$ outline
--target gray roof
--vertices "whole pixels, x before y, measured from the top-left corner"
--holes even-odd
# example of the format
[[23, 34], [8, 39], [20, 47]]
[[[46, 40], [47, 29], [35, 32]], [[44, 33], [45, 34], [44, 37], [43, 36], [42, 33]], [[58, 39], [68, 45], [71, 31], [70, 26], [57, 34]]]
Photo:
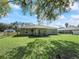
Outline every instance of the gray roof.
[[20, 26], [17, 28], [34, 28], [45, 29], [58, 29], [55, 27], [53, 27], [41, 25], [28, 25], [26, 26]]
[[75, 30], [79, 31], [79, 28], [77, 27], [69, 27], [67, 28], [60, 28], [58, 29], [59, 31], [64, 30], [70, 30], [77, 31]]

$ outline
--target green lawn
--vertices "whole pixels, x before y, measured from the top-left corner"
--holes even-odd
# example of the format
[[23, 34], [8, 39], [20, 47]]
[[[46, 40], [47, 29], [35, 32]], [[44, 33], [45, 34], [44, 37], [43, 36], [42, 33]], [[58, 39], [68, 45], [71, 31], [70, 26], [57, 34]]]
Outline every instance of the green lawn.
[[[79, 40], [79, 35], [68, 35], [70, 34], [64, 35], [65, 34], [61, 35], [52, 35], [48, 37], [38, 37], [40, 38], [36, 37], [26, 37], [28, 36], [24, 37], [11, 37], [13, 36], [5, 37], [0, 37], [0, 56], [1, 54], [0, 59], [46, 59], [47, 58], [48, 59], [49, 57], [49, 55], [52, 56], [53, 53], [53, 56], [57, 54], [62, 54], [60, 55], [65, 54], [66, 54], [67, 51], [69, 53], [70, 51], [70, 55], [71, 53], [73, 57], [74, 53], [78, 55], [77, 57], [74, 57], [74, 59], [78, 59], [76, 58], [79, 57], [79, 54], [78, 56], [79, 52], [79, 44], [78, 46]], [[54, 55], [53, 51], [56, 50]], [[54, 57], [50, 57], [50, 59], [54, 58]], [[78, 53], [76, 53], [77, 51]]]

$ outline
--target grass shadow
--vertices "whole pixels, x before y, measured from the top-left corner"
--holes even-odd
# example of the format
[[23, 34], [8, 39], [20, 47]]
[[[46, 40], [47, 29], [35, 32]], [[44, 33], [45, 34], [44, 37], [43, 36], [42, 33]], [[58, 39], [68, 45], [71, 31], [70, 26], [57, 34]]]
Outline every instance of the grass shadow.
[[15, 35], [12, 37], [26, 37], [33, 38], [37, 38], [48, 37], [50, 35], [45, 36], [47, 35], [43, 36], [39, 36], [29, 35]]
[[0, 39], [6, 38], [8, 36], [0, 36]]
[[0, 39], [6, 38], [4, 37], [0, 37]]
[[12, 37], [27, 37], [29, 35], [15, 35]]
[[27, 44], [27, 46], [25, 46], [14, 48], [10, 51], [8, 52], [4, 55], [0, 56], [0, 59], [79, 59], [79, 44], [69, 41], [59, 41], [61, 40], [57, 41], [53, 41], [39, 40], [40, 39], [36, 40]]
[[50, 35], [41, 36], [37, 35], [39, 36], [30, 35], [29, 38], [39, 38], [48, 37]]

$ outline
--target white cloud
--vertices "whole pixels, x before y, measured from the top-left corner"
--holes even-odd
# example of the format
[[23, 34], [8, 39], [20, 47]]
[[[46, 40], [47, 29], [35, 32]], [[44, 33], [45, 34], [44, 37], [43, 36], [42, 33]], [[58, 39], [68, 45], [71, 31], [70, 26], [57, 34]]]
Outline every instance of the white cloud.
[[9, 3], [10, 7], [16, 9], [20, 9], [20, 6], [19, 6], [15, 4]]
[[71, 7], [71, 11], [79, 12], [79, 2], [75, 2], [73, 6], [69, 6]]
[[71, 15], [71, 20], [70, 18], [67, 22], [71, 25], [78, 25], [79, 23], [79, 15]]
[[59, 16], [58, 17], [59, 20], [62, 20], [66, 17], [63, 15]]
[[71, 15], [71, 18], [75, 20], [79, 20], [79, 15]]
[[78, 25], [79, 23], [78, 19], [77, 21], [73, 19], [71, 19], [67, 22], [71, 25]]

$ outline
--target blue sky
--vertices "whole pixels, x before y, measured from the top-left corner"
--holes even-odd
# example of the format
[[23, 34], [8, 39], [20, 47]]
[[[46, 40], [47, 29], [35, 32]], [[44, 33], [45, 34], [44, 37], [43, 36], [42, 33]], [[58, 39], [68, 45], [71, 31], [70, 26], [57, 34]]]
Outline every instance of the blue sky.
[[[9, 15], [0, 19], [0, 22], [7, 23], [16, 22], [14, 21], [23, 22], [33, 23], [37, 24], [37, 18], [33, 15], [34, 16], [30, 16], [28, 12], [26, 13], [28, 14], [24, 15], [23, 16], [21, 8], [17, 5], [14, 5], [10, 3], [10, 5], [12, 9], [10, 13], [8, 14]], [[71, 7], [71, 11], [67, 12], [69, 13], [64, 13], [63, 15], [59, 16], [57, 20], [55, 21], [51, 21], [53, 22], [48, 25], [52, 26], [64, 26], [64, 25], [66, 22], [70, 24], [71, 25], [75, 25], [75, 26], [79, 24], [79, 3], [77, 2], [75, 2], [73, 7], [72, 5]]]

